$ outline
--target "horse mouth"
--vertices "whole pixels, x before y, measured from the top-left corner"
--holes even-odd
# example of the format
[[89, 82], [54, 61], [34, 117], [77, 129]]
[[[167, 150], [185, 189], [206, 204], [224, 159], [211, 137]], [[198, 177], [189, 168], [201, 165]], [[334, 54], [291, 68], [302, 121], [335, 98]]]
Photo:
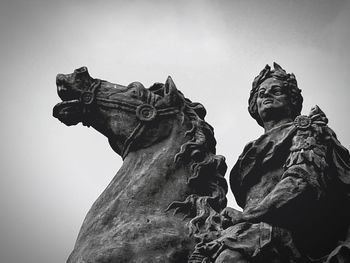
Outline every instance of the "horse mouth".
[[53, 109], [53, 116], [68, 126], [74, 125], [78, 124], [81, 120], [82, 110], [82, 106], [79, 100], [75, 99], [71, 100], [69, 100], [63, 101], [55, 105]]
[[54, 106], [53, 111], [53, 116], [68, 126], [74, 125], [78, 124], [81, 120], [82, 112], [82, 107], [81, 103], [79, 99], [79, 92], [73, 89], [71, 86], [72, 83], [67, 80], [70, 78], [63, 74], [58, 74], [56, 78], [57, 93], [62, 101]]

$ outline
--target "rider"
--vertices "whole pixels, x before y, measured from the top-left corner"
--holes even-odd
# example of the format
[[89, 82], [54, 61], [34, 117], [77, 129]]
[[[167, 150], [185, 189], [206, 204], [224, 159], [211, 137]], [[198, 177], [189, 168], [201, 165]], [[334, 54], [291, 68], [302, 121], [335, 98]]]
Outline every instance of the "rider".
[[249, 113], [266, 132], [256, 140], [247, 144], [230, 174], [230, 184], [238, 205], [243, 208], [243, 213], [231, 208], [226, 208], [222, 213], [225, 219], [224, 230], [219, 238], [211, 242], [198, 244], [195, 253], [205, 255], [209, 261], [220, 262], [350, 262], [350, 159], [348, 151], [339, 143], [334, 133], [327, 125], [328, 119], [316, 105], [308, 116], [300, 115], [303, 100], [294, 75], [287, 73], [275, 62], [273, 70], [267, 65], [254, 80], [249, 100]]

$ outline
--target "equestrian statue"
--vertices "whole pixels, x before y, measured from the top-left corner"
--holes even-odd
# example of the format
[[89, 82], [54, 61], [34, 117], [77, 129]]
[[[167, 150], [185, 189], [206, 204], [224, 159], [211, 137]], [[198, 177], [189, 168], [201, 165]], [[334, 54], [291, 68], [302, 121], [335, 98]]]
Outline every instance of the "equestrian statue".
[[59, 74], [56, 79], [58, 94], [62, 101], [53, 108], [53, 115], [68, 126], [80, 123], [92, 127], [107, 137], [113, 150], [123, 158], [123, 165], [106, 189], [95, 202], [84, 220], [73, 251], [68, 259], [67, 263], [159, 263], [290, 263], [350, 263], [350, 156], [348, 150], [341, 145], [332, 129], [328, 125], [328, 120], [324, 112], [316, 105], [308, 115], [301, 115], [303, 98], [294, 74], [289, 74], [275, 62], [273, 70], [268, 64], [254, 80], [248, 102], [248, 112], [265, 131], [259, 138], [247, 144], [230, 174], [230, 187], [241, 210], [226, 207], [228, 186], [224, 177], [227, 168], [224, 157], [216, 154], [213, 128], [204, 120], [206, 112], [203, 106], [188, 99], [177, 89], [170, 76], [165, 83], [156, 83], [147, 89], [138, 81], [125, 86], [90, 77], [86, 67], [79, 68], [71, 74]]

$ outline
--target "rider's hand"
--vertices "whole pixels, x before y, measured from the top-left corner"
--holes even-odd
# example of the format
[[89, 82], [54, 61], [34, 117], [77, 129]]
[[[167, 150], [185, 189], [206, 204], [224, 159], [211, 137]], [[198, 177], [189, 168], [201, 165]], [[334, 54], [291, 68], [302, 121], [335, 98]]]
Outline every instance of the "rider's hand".
[[221, 215], [223, 219], [223, 226], [225, 230], [228, 227], [236, 224], [242, 222], [242, 212], [230, 207], [226, 207], [221, 213]]

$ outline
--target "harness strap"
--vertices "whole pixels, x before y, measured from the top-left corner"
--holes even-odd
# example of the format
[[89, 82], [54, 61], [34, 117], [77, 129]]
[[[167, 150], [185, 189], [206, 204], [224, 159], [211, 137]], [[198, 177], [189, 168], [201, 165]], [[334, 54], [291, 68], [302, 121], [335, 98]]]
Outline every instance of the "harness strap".
[[124, 143], [124, 144], [121, 155], [123, 160], [124, 160], [127, 155], [128, 154], [132, 144], [136, 138], [142, 134], [145, 128], [145, 124], [144, 126], [142, 122], [139, 122], [138, 124], [130, 135], [126, 140]]
[[96, 79], [86, 91], [82, 92], [80, 99], [79, 99], [83, 106], [82, 110], [83, 116], [82, 124], [85, 126], [90, 127], [90, 123], [86, 117], [87, 115], [91, 110], [91, 106], [95, 100], [95, 97], [97, 89], [98, 88], [100, 87], [101, 81], [98, 79]]
[[177, 114], [181, 111], [175, 107], [161, 108], [156, 109], [155, 105], [156, 101], [155, 97], [153, 93], [149, 92], [147, 98], [147, 103], [141, 104], [136, 104], [116, 99], [109, 99], [96, 96], [96, 92], [101, 84], [101, 80], [95, 80], [89, 88], [81, 94], [80, 101], [83, 105], [83, 120], [82, 122], [84, 126], [91, 126], [86, 115], [91, 112], [91, 108], [93, 104], [99, 105], [104, 107], [122, 110], [128, 112], [135, 114], [139, 121], [137, 125], [129, 136], [124, 143], [121, 155], [124, 160], [129, 152], [133, 142], [140, 136], [141, 136], [146, 127], [146, 123], [150, 123], [160, 116], [168, 116]]
[[98, 97], [97, 99], [96, 97], [97, 103], [97, 104], [102, 106], [110, 108], [121, 109], [125, 111], [131, 112], [135, 112], [136, 109], [138, 105], [133, 104], [129, 103], [119, 100], [118, 101], [116, 100], [107, 99]]

